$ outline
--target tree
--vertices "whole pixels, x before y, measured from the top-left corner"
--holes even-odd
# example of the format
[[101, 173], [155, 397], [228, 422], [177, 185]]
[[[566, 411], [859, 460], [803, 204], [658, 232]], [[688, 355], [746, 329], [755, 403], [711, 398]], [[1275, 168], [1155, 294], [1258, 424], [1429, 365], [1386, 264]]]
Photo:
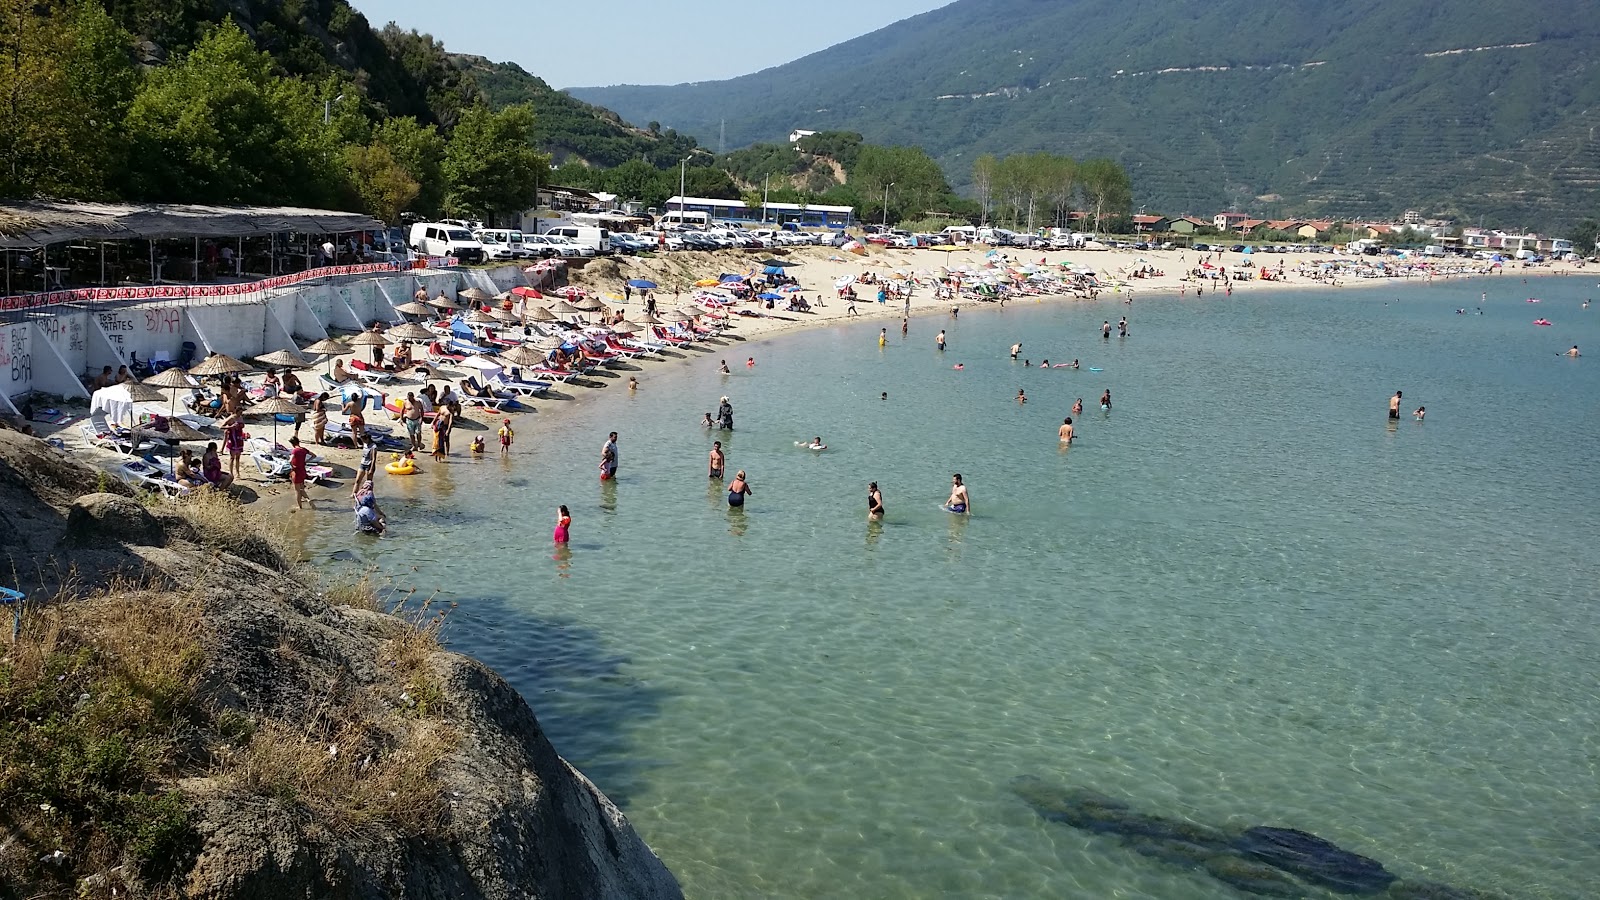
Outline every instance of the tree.
[[983, 154], [973, 164], [973, 184], [983, 221], [987, 223], [992, 208], [995, 180], [999, 162], [993, 154]]
[[1574, 251], [1581, 256], [1587, 257], [1595, 255], [1597, 240], [1600, 240], [1600, 223], [1590, 217], [1583, 220], [1569, 231], [1570, 239], [1573, 243]]
[[387, 118], [374, 129], [372, 145], [384, 148], [392, 158], [419, 187], [415, 197], [402, 209], [409, 209], [431, 217], [442, 211], [444, 201], [445, 187], [442, 165], [446, 146], [445, 140], [434, 126], [421, 124], [414, 117]]
[[[899, 219], [908, 211], [913, 215], [920, 216], [928, 211], [937, 199], [949, 194], [949, 188], [937, 163], [918, 147], [886, 147], [862, 145], [849, 181], [868, 204], [859, 211], [864, 218], [875, 208], [877, 216]], [[887, 213], [884, 207], [886, 188], [889, 195]]]
[[1131, 209], [1132, 201], [1131, 182], [1125, 169], [1119, 164], [1108, 158], [1085, 160], [1079, 167], [1078, 172], [1087, 204], [1094, 210], [1097, 231], [1101, 229], [1102, 220], [1109, 215], [1126, 216]]
[[675, 177], [671, 179], [671, 185], [667, 185], [667, 173], [642, 160], [635, 159], [609, 170], [602, 171], [600, 180], [606, 189], [624, 200], [637, 199], [647, 207], [661, 207], [669, 196], [676, 193], [677, 182]]
[[231, 20], [211, 29], [182, 61], [152, 70], [130, 107], [125, 122], [139, 166], [131, 172], [131, 190], [140, 197], [171, 202], [331, 204], [343, 191], [337, 133], [323, 126], [323, 106], [310, 86], [298, 80], [273, 76], [270, 56], [256, 52], [249, 38]]
[[497, 214], [519, 212], [534, 205], [543, 174], [549, 170], [549, 157], [535, 150], [532, 141], [534, 115], [530, 105], [520, 104], [493, 112], [480, 103], [464, 111], [448, 145], [443, 163], [443, 171], [447, 182], [446, 207], [451, 211], [480, 216], [492, 221]]
[[374, 144], [369, 146], [347, 145], [343, 153], [350, 183], [363, 209], [375, 218], [390, 224], [398, 222], [400, 212], [408, 207], [420, 192], [420, 186], [384, 145]]
[[132, 92], [135, 75], [128, 60], [129, 36], [116, 27], [98, 4], [87, 2], [35, 2], [31, 0], [0, 0], [0, 143], [0, 196], [47, 195], [89, 197], [109, 195], [116, 170], [123, 157], [120, 122]]

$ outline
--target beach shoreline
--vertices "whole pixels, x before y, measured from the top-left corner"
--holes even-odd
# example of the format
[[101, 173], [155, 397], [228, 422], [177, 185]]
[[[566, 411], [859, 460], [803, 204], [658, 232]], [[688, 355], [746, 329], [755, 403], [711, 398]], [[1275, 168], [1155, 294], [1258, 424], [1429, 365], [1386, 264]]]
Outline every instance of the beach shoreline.
[[[786, 255], [813, 312], [763, 311], [763, 318], [731, 316], [734, 327], [722, 336], [674, 352], [678, 358], [660, 357], [632, 361], [642, 391], [648, 395], [650, 375], [700, 363], [742, 365], [754, 348], [802, 331], [860, 323], [879, 323], [890, 330], [902, 318], [925, 319], [930, 316], [1007, 305], [992, 300], [936, 300], [932, 286], [919, 286], [909, 299], [878, 303], [863, 290], [853, 317], [834, 286], [840, 278], [870, 274], [893, 279], [898, 271], [931, 281], [940, 268], [983, 267], [986, 251], [975, 249], [946, 253], [926, 250], [874, 249], [862, 257], [826, 248], [800, 248]], [[1188, 273], [1210, 254], [1186, 250], [1118, 251], [1009, 251], [1008, 264], [1091, 270], [1109, 286], [1097, 298], [1132, 305], [1134, 300], [1193, 298], [1196, 285], [1220, 295], [1220, 283], [1190, 281]], [[694, 278], [716, 277], [722, 266], [739, 274], [758, 267], [759, 256], [738, 251], [597, 259], [572, 272], [571, 284], [594, 293], [603, 303], [630, 315], [642, 313], [642, 299], [636, 294], [629, 303], [620, 303], [620, 284], [628, 279], [650, 278], [662, 286], [656, 292], [658, 310], [668, 310], [692, 297]], [[1276, 272], [1280, 260], [1286, 275], [1282, 280], [1234, 280], [1231, 287], [1240, 293], [1358, 290], [1393, 284], [1426, 284], [1436, 280], [1478, 278], [1490, 283], [1521, 284], [1521, 279], [1591, 274], [1567, 263], [1532, 269], [1503, 269], [1504, 275], [1463, 274], [1339, 280], [1333, 283], [1292, 274], [1303, 265], [1354, 259], [1314, 254], [1228, 254], [1229, 272], [1242, 260]], [[556, 387], [562, 399], [534, 400], [534, 412], [494, 413], [480, 408], [466, 407], [453, 454], [462, 457], [472, 436], [482, 434], [489, 445], [485, 456], [499, 454], [493, 437], [502, 420], [509, 418], [517, 434], [511, 458], [526, 457], [535, 443], [545, 447], [569, 411], [602, 395], [601, 388], [627, 389], [625, 377], [585, 378], [582, 385]], [[307, 493], [319, 512], [349, 510], [349, 486], [361, 453], [307, 444], [335, 473], [329, 485], [308, 484]], [[286, 482], [262, 479], [247, 465], [239, 482], [252, 494], [243, 498], [267, 514], [295, 514], [294, 488]], [[75, 419], [58, 427], [42, 426], [44, 436], [57, 436], [99, 465], [118, 458], [79, 439]], [[1068, 292], [1011, 298], [1009, 305], [1080, 302], [1090, 300]], [[403, 378], [393, 391], [421, 390], [425, 381]], [[1136, 267], [1146, 267], [1162, 274], [1140, 278], [1129, 277]], [[435, 461], [420, 458], [421, 478]], [[399, 425], [379, 415], [373, 424]], [[667, 292], [675, 288], [683, 292], [678, 302]], [[330, 358], [319, 363], [314, 372], [333, 364]], [[361, 354], [338, 357], [348, 362]]]

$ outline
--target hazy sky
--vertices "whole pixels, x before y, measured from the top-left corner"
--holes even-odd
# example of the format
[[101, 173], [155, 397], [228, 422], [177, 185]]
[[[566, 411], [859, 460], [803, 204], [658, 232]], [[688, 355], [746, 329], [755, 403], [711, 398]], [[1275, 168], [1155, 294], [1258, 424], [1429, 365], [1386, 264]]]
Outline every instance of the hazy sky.
[[781, 64], [874, 30], [901, 19], [946, 5], [952, 0], [538, 0], [529, 4], [500, 0], [350, 0], [377, 29], [392, 20], [402, 27], [431, 34], [449, 50], [514, 62], [558, 88], [626, 83], [651, 84], [725, 79]]

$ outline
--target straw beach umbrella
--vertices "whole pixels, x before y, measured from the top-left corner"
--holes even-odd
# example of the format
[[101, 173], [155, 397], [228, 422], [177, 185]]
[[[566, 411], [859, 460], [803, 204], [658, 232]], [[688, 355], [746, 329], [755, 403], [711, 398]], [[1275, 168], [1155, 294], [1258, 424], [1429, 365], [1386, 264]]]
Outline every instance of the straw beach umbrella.
[[528, 344], [519, 344], [500, 353], [497, 358], [504, 363], [516, 366], [528, 366], [539, 365], [545, 361], [546, 355], [534, 347]]
[[280, 415], [302, 415], [306, 409], [282, 397], [275, 397], [264, 400], [244, 412], [246, 416], [260, 416], [269, 415], [273, 417], [273, 444], [277, 443], [276, 436], [278, 421], [276, 417]]
[[299, 368], [309, 368], [314, 362], [297, 351], [285, 349], [280, 349], [267, 354], [255, 357], [257, 363], [276, 367]]
[[386, 330], [384, 337], [395, 340], [420, 341], [428, 341], [436, 337], [435, 333], [419, 325], [411, 323], [404, 323]]
[[426, 304], [415, 301], [408, 301], [394, 307], [395, 311], [404, 315], [421, 316], [429, 316], [433, 315], [433, 308]]
[[496, 309], [490, 313], [496, 321], [506, 324], [520, 324], [522, 320], [519, 315], [509, 310], [503, 309]]
[[592, 298], [588, 297], [583, 297], [572, 303], [573, 307], [578, 310], [588, 312], [597, 311], [603, 308], [603, 304]]
[[175, 416], [177, 390], [198, 388], [198, 382], [192, 378], [182, 369], [172, 367], [144, 380], [143, 384], [155, 388], [174, 389], [169, 406], [169, 417]]
[[377, 332], [369, 331], [364, 331], [351, 339], [349, 343], [351, 347], [372, 346], [388, 346], [391, 342], [385, 336]]
[[582, 311], [565, 301], [559, 301], [550, 309], [559, 316], [569, 316], [581, 314]]
[[213, 353], [189, 370], [190, 375], [203, 377], [236, 374], [252, 371], [254, 367], [235, 358], [219, 353]]
[[481, 302], [487, 300], [494, 299], [492, 295], [476, 287], [470, 287], [465, 290], [458, 292], [458, 297], [463, 297], [475, 302]]
[[440, 309], [453, 311], [458, 308], [458, 304], [451, 300], [442, 296], [436, 296], [426, 301], [426, 305]]
[[325, 338], [302, 349], [302, 353], [314, 354], [326, 357], [330, 372], [335, 357], [351, 352], [351, 348], [343, 342], [333, 338]]
[[527, 319], [538, 322], [549, 322], [558, 320], [556, 315], [546, 308], [542, 307], [534, 307], [527, 312]]
[[679, 323], [692, 321], [693, 316], [681, 310], [672, 310], [665, 314], [663, 318], [666, 322], [675, 322]]
[[664, 324], [664, 320], [652, 313], [647, 312], [644, 316], [639, 317], [638, 321], [648, 325], [655, 325]]
[[477, 324], [496, 324], [497, 320], [491, 315], [480, 310], [473, 310], [466, 318], [466, 322]]
[[630, 321], [625, 320], [609, 326], [611, 331], [620, 334], [630, 334], [639, 332], [644, 330], [643, 326], [634, 323]]

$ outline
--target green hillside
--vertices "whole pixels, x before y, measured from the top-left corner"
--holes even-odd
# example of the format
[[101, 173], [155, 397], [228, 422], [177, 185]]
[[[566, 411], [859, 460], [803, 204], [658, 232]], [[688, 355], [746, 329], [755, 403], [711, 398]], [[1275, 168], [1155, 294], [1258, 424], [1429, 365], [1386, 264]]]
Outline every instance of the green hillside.
[[730, 145], [779, 140], [794, 128], [855, 130], [874, 143], [919, 144], [940, 160], [956, 185], [966, 185], [978, 155], [1046, 151], [1080, 157], [1111, 156], [1130, 169], [1138, 203], [1172, 214], [1234, 206], [1265, 216], [1389, 216], [1405, 209], [1540, 228], [1569, 223], [1600, 207], [1600, 150], [1593, 133], [1600, 120], [1600, 6], [1581, 0], [1535, 0], [1514, 6], [1390, 0], [1281, 4], [1236, 0], [962, 0], [792, 63], [733, 80], [672, 86], [572, 88], [574, 97], [615, 110], [630, 121], [657, 121], [703, 135], [725, 120]]

